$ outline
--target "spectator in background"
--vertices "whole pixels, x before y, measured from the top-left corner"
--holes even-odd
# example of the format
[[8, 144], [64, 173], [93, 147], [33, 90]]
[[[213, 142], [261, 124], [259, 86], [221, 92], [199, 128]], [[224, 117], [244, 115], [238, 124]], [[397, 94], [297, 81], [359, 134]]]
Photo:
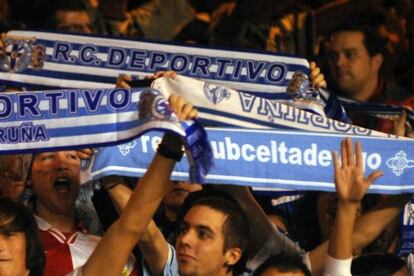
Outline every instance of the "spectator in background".
[[226, 1], [213, 12], [211, 16], [210, 29], [210, 40], [212, 45], [227, 46], [241, 48], [251, 48], [283, 53], [294, 54], [304, 56], [307, 54], [306, 46], [307, 48], [312, 41], [307, 41], [309, 35], [306, 30], [308, 22], [311, 18], [310, 8], [299, 1], [276, 1], [258, 0], [253, 3], [247, 0], [242, 0], [238, 1]]
[[31, 154], [21, 154], [19, 155], [0, 155], [0, 195], [7, 197], [15, 201], [18, 201], [19, 197], [23, 190], [25, 185], [25, 181], [30, 168]]
[[176, 222], [178, 213], [187, 196], [192, 192], [202, 189], [201, 185], [197, 184], [192, 184], [187, 182], [181, 181], [175, 181], [174, 185], [171, 185], [171, 189], [164, 197], [162, 201], [161, 211], [154, 216], [154, 220], [156, 224], [160, 229], [167, 240], [174, 239], [171, 235], [173, 234], [176, 229]]
[[10, 21], [10, 9], [8, 0], [0, 0], [0, 33], [5, 32], [12, 27], [9, 21]]
[[[81, 161], [80, 156], [77, 151], [60, 151], [56, 152], [47, 152], [36, 154], [33, 163], [31, 171], [31, 175], [28, 182], [34, 190], [33, 207], [36, 217], [35, 217], [42, 236], [46, 251], [46, 262], [44, 275], [65, 275], [74, 269], [84, 264], [98, 243], [100, 239], [99, 237], [89, 234], [81, 227], [75, 213], [75, 202], [78, 196], [80, 181], [80, 165]], [[125, 272], [133, 272], [134, 265], [134, 261], [130, 259]]]
[[[132, 20], [128, 13], [128, 0], [115, 1], [113, 0], [100, 0], [99, 3], [98, 10], [101, 14], [103, 19], [104, 24], [106, 33], [111, 36], [117, 36], [134, 38], [137, 37], [143, 37], [143, 33], [141, 28], [138, 22]], [[140, 5], [145, 4], [141, 1]]]
[[158, 0], [146, 1], [140, 5], [128, 10], [128, 0], [101, 0], [99, 4], [99, 8], [104, 17], [110, 34], [115, 36], [138, 37], [142, 37], [151, 39], [166, 40], [172, 40], [181, 30], [188, 23], [195, 17], [195, 13], [188, 0], [178, 0], [174, 1], [164, 0]]
[[92, 22], [87, 7], [82, 0], [70, 0], [72, 1], [59, 0], [53, 1], [47, 0], [39, 1], [34, 6], [35, 12], [31, 21], [32, 27], [37, 28], [42, 28], [67, 32], [86, 33], [93, 33]]
[[[352, 20], [336, 29], [330, 37], [329, 63], [331, 82], [333, 89], [338, 95], [354, 100], [366, 102], [406, 105], [414, 107], [414, 98], [404, 89], [395, 83], [391, 75], [386, 75], [384, 60], [386, 56], [385, 50], [386, 44], [386, 40], [377, 33], [375, 26], [370, 26], [365, 18]], [[362, 114], [350, 114], [352, 121], [357, 125], [390, 133], [394, 131], [393, 126], [393, 122], [389, 121], [379, 120], [373, 117], [360, 116]]]
[[[60, 31], [70, 32], [87, 33], [92, 33], [91, 19], [86, 9], [83, 5], [75, 6], [76, 5], [70, 6], [66, 6], [66, 7], [62, 5], [55, 13], [56, 23], [56, 29]], [[71, 0], [64, 3], [73, 3]]]
[[414, 2], [409, 0], [398, 1], [392, 0], [384, 2], [384, 8], [386, 12], [385, 18], [385, 22], [379, 26], [379, 31], [381, 35], [387, 38], [389, 42], [387, 47], [392, 56], [393, 73], [397, 82], [404, 87], [414, 93], [414, 83], [413, 79], [414, 73], [414, 55], [412, 50], [414, 46], [414, 42], [409, 40], [413, 38], [413, 18]]

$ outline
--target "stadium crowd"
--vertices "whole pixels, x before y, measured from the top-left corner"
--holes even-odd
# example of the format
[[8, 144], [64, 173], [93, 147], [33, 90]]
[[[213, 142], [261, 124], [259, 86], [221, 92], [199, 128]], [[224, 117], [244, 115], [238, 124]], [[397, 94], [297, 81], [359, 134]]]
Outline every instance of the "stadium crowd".
[[[337, 192], [260, 193], [248, 187], [228, 185], [197, 184], [170, 180], [173, 168], [183, 155], [183, 140], [173, 134], [166, 132], [150, 165], [141, 179], [111, 175], [92, 183], [81, 183], [81, 163], [93, 158], [93, 149], [59, 151], [0, 156], [0, 275], [277, 275], [414, 275], [414, 254], [400, 255], [402, 213], [405, 207], [411, 216], [410, 194], [390, 195], [366, 194], [368, 187], [383, 175], [378, 170], [367, 176], [364, 171], [362, 145], [347, 138], [338, 147], [340, 153], [332, 153], [334, 167], [332, 176]], [[313, 1], [289, 0], [206, 0], [0, 0], [0, 33], [12, 30], [45, 30], [92, 34], [133, 39], [145, 39], [240, 49], [252, 49], [300, 56], [310, 60], [310, 79], [314, 87], [326, 89], [339, 97], [360, 102], [404, 106], [409, 111], [414, 105], [414, 0], [317, 0]], [[400, 136], [414, 137], [407, 111], [386, 118], [374, 116], [364, 111], [347, 110], [350, 120], [356, 125]], [[198, 114], [192, 103], [179, 96], [169, 96], [170, 106], [180, 120], [196, 118]], [[122, 74], [114, 87], [130, 88], [131, 77]], [[154, 77], [176, 78], [175, 72], [158, 72]], [[22, 88], [1, 85], [2, 94]]]

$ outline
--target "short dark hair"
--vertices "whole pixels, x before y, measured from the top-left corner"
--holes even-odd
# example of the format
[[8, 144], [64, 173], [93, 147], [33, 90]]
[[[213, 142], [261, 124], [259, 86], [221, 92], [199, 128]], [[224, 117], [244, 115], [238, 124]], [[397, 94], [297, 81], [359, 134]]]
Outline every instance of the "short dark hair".
[[37, 3], [34, 8], [35, 11], [33, 17], [32, 27], [37, 28], [44, 28], [55, 29], [59, 22], [56, 16], [59, 11], [63, 11], [65, 12], [70, 11], [74, 11], [78, 12], [83, 11], [87, 12], [88, 8], [86, 4], [81, 0], [44, 0]]
[[381, 36], [377, 30], [377, 29], [380, 24], [380, 20], [375, 17], [367, 15], [361, 14], [361, 15], [351, 20], [347, 20], [346, 22], [334, 29], [331, 35], [342, 32], [359, 32], [363, 34], [364, 38], [364, 45], [368, 52], [371, 57], [380, 54], [386, 54], [387, 39]]
[[58, 2], [59, 3], [56, 7], [57, 10], [60, 11], [87, 11], [87, 6], [84, 1], [80, 0], [69, 0], [71, 1], [65, 0], [61, 0], [57, 1], [55, 0], [54, 3]]
[[[191, 193], [186, 199], [178, 216], [178, 224], [179, 226], [184, 217], [190, 209], [196, 206], [206, 206], [218, 211], [226, 215], [226, 219], [222, 227], [222, 231], [224, 238], [224, 245], [223, 247], [224, 251], [233, 248], [240, 248], [243, 253], [245, 252], [248, 246], [250, 235], [249, 225], [248, 220], [241, 207], [233, 198], [222, 192], [212, 189], [208, 189]], [[245, 261], [245, 256], [237, 263], [239, 264]], [[237, 269], [244, 269], [237, 265], [236, 265]]]
[[312, 274], [304, 263], [302, 257], [297, 254], [291, 254], [284, 252], [277, 255], [272, 255], [265, 261], [254, 271], [253, 276], [259, 276], [263, 274], [267, 269], [272, 268], [276, 269], [281, 272], [296, 272], [300, 271], [306, 276], [311, 276]]
[[356, 258], [352, 261], [351, 271], [352, 275], [380, 276], [391, 275], [400, 270], [406, 265], [405, 261], [393, 254], [386, 253], [384, 254], [375, 254], [363, 255]]
[[22, 204], [15, 202], [8, 198], [0, 197], [0, 233], [15, 232], [24, 232], [26, 239], [26, 264], [27, 268], [30, 272], [29, 276], [39, 276], [43, 275], [45, 260], [43, 244], [41, 240], [39, 231], [36, 222], [32, 213], [27, 207]]

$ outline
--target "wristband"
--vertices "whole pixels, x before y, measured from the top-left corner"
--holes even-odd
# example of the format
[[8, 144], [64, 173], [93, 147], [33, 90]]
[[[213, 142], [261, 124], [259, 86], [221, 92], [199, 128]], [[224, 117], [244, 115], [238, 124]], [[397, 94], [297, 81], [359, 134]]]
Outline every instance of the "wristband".
[[159, 154], [166, 158], [174, 160], [178, 162], [181, 160], [184, 153], [183, 147], [182, 146], [180, 151], [173, 150], [167, 146], [162, 143], [161, 142], [158, 146], [157, 151]]

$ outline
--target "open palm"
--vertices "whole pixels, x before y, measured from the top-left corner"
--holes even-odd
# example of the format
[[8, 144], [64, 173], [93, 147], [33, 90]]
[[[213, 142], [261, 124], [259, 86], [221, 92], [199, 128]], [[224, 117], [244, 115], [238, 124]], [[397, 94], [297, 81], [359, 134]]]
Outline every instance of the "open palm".
[[337, 192], [338, 200], [342, 202], [352, 203], [356, 203], [360, 201], [371, 184], [379, 177], [383, 174], [381, 171], [375, 171], [366, 178], [365, 179], [364, 173], [362, 149], [361, 144], [356, 141], [355, 150], [355, 155], [353, 148], [351, 139], [347, 138], [341, 142], [341, 165], [336, 152], [333, 153], [334, 168], [335, 184]]

